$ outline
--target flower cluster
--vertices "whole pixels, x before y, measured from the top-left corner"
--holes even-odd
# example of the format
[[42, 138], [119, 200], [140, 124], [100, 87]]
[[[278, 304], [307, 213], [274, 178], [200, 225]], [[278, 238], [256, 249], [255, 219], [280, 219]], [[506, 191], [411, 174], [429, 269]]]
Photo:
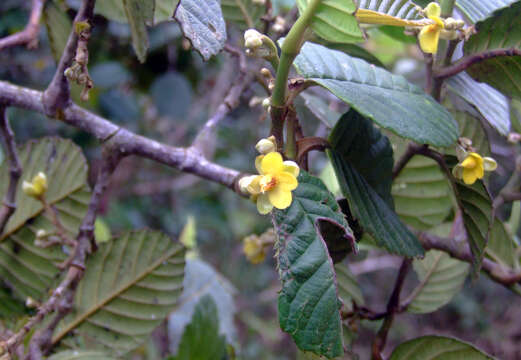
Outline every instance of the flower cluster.
[[32, 197], [39, 199], [44, 195], [48, 187], [46, 175], [42, 172], [40, 172], [35, 176], [34, 176], [31, 182], [23, 181], [22, 185], [22, 189], [25, 194]]
[[271, 137], [267, 139], [263, 139], [257, 143], [256, 148], [261, 154], [256, 158], [255, 163], [259, 175], [255, 175], [244, 177], [239, 181], [239, 186], [242, 192], [251, 195], [252, 200], [256, 202], [259, 213], [264, 214], [270, 213], [274, 207], [278, 209], [285, 209], [291, 205], [292, 201], [292, 191], [296, 189], [298, 185], [297, 178], [300, 170], [297, 164], [292, 161], [284, 161], [282, 155], [276, 151], [275, 139]]
[[459, 162], [453, 169], [453, 175], [458, 179], [463, 180], [464, 184], [470, 185], [474, 184], [479, 179], [483, 179], [485, 171], [494, 171], [497, 167], [496, 161], [490, 157], [483, 157], [477, 153], [475, 151], [472, 147], [472, 143], [470, 139], [460, 138], [459, 143], [456, 149]]

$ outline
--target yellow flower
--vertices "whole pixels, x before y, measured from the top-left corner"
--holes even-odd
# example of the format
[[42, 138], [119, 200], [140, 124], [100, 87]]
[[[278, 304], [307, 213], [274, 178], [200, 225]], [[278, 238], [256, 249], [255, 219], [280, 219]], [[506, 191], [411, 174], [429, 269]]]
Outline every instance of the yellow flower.
[[264, 246], [259, 236], [255, 235], [251, 235], [243, 238], [243, 252], [246, 256], [249, 261], [253, 264], [258, 264], [262, 263], [265, 259], [266, 254]]
[[292, 199], [292, 191], [296, 189], [298, 185], [297, 177], [299, 173], [299, 167], [294, 161], [284, 161], [280, 153], [276, 152], [271, 152], [265, 155], [259, 155], [255, 162], [259, 175], [250, 180], [247, 186], [248, 192], [255, 197], [258, 211], [262, 214], [267, 214], [272, 211], [273, 207], [280, 209], [285, 209], [291, 205]]
[[423, 52], [432, 54], [436, 54], [441, 31], [445, 28], [443, 20], [440, 18], [441, 12], [441, 8], [437, 3], [431, 2], [425, 9], [425, 13], [429, 19], [435, 22], [429, 25], [424, 26], [421, 30], [419, 34], [419, 40], [420, 46]]
[[474, 152], [469, 152], [465, 159], [454, 168], [453, 173], [455, 177], [463, 180], [465, 184], [470, 185], [474, 184], [477, 179], [483, 179], [485, 171], [494, 171], [497, 167], [496, 161], [492, 158], [487, 157], [483, 158], [478, 154]]
[[42, 172], [39, 172], [32, 180], [31, 182], [23, 181], [22, 185], [22, 189], [25, 194], [32, 197], [37, 198], [42, 197], [45, 193], [48, 187], [46, 175]]

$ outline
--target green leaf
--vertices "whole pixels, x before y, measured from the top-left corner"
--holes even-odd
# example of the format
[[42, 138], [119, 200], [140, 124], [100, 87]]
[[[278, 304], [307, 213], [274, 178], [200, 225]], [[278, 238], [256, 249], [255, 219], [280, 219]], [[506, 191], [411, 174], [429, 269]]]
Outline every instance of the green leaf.
[[[450, 109], [451, 113], [458, 123], [461, 130], [461, 137], [469, 139], [472, 141], [472, 145], [481, 156], [490, 156], [491, 152], [488, 137], [479, 119], [467, 112]], [[456, 155], [455, 148], [453, 147], [445, 150], [446, 154]]]
[[122, 0], [125, 12], [130, 28], [132, 36], [132, 42], [134, 50], [140, 62], [144, 63], [146, 59], [146, 56], [149, 44], [148, 39], [148, 35], [146, 25], [147, 21], [151, 21], [153, 17], [153, 2], [146, 0]]
[[370, 52], [365, 49], [361, 46], [353, 44], [341, 43], [322, 42], [320, 43], [330, 49], [341, 51], [352, 57], [359, 58], [369, 63], [379, 67], [385, 68], [385, 65], [374, 55]]
[[[24, 299], [29, 296], [40, 301], [47, 297], [47, 292], [59, 272], [55, 264], [64, 260], [66, 256], [60, 246], [43, 248], [34, 246], [35, 234], [40, 228], [49, 233], [56, 233], [50, 217], [47, 213], [43, 214], [43, 207], [40, 202], [23, 194], [20, 182], [16, 195], [17, 208], [0, 237], [0, 278], [7, 282], [18, 297]], [[23, 171], [21, 180], [31, 180], [40, 170], [46, 174], [48, 181], [48, 189], [46, 193], [46, 201], [57, 210], [59, 218], [70, 237], [75, 237], [88, 206], [90, 195], [87, 183], [87, 164], [80, 148], [68, 140], [56, 138], [44, 138], [37, 141], [30, 141], [19, 149], [19, 156]], [[8, 183], [8, 167], [5, 162], [0, 168], [0, 195], [3, 199]]]
[[396, 212], [402, 221], [418, 230], [426, 230], [442, 223], [450, 213], [452, 208], [452, 203], [450, 195], [451, 191], [447, 179], [440, 169], [436, 162], [431, 159], [418, 155], [413, 157], [395, 180], [392, 189]]
[[223, 359], [226, 354], [226, 341], [225, 337], [219, 334], [219, 322], [217, 308], [211, 296], [205, 295], [199, 302], [196, 307], [190, 324], [186, 326], [179, 347], [178, 354], [172, 360], [190, 360], [194, 359], [201, 360], [216, 360]]
[[320, 180], [302, 171], [298, 178], [299, 185], [293, 194], [295, 199], [287, 210], [274, 210], [273, 221], [278, 238], [276, 245], [279, 274], [282, 282], [282, 288], [278, 299], [279, 319], [282, 330], [289, 333], [301, 350], [313, 352], [330, 358], [343, 355], [343, 346], [341, 320], [339, 311], [340, 303], [337, 297], [337, 284], [332, 260], [329, 256], [325, 240], [319, 230], [319, 223], [323, 221], [336, 224], [344, 233], [346, 243], [354, 243], [353, 235], [335, 199]]
[[245, 29], [251, 27], [250, 25], [257, 26], [261, 17], [265, 12], [265, 6], [255, 3], [251, 0], [221, 0], [222, 13], [225, 19], [226, 20], [237, 24], [241, 29]]
[[126, 23], [128, 22], [123, 3], [123, 0], [105, 0], [101, 1], [97, 1], [95, 5], [95, 13], [103, 16], [110, 20], [117, 21], [117, 22]]
[[344, 53], [311, 43], [306, 43], [294, 63], [298, 73], [305, 78], [316, 84], [324, 87], [357, 110], [361, 114], [374, 121], [379, 125], [400, 135], [420, 143], [425, 143], [437, 146], [451, 146], [458, 137], [457, 125], [447, 110], [419, 88], [407, 82], [405, 78], [392, 74], [381, 68], [376, 67], [360, 59], [350, 57]]
[[[483, 181], [479, 180], [471, 185], [465, 185], [462, 181], [455, 179], [453, 190], [460, 209], [462, 214], [465, 229], [467, 233], [467, 237], [472, 255], [473, 274], [478, 275], [487, 245], [492, 225], [492, 202], [491, 197]], [[457, 159], [452, 156], [446, 156], [446, 161], [451, 170], [457, 163]]]
[[380, 246], [384, 247], [390, 252], [412, 257], [422, 255], [423, 250], [418, 240], [404, 225], [393, 210], [393, 201], [390, 193], [392, 180], [392, 169], [393, 165], [392, 150], [389, 140], [376, 129], [371, 122], [352, 109], [343, 116], [331, 133], [329, 140], [332, 148], [328, 150], [328, 154], [331, 159], [342, 191], [349, 203], [350, 208], [355, 218], [359, 220], [362, 227], [372, 235]]
[[492, 360], [493, 358], [484, 353], [472, 345], [457, 339], [438, 336], [426, 336], [414, 339], [401, 344], [395, 348], [389, 360], [436, 360], [440, 359], [447, 360], [458, 360], [462, 359], [469, 360]]
[[464, 283], [468, 273], [469, 267], [467, 263], [451, 258], [449, 254], [441, 251], [433, 250], [427, 252], [425, 258], [420, 260], [414, 260], [413, 266], [420, 282], [404, 302], [411, 302], [407, 309], [409, 312], [422, 314], [433, 312], [450, 302], [455, 295], [459, 293]]
[[47, 358], [49, 360], [116, 360], [115, 358], [111, 357], [106, 354], [102, 352], [86, 350], [69, 350], [65, 351], [62, 351], [58, 353], [54, 354]]
[[516, 253], [516, 247], [517, 247], [512, 235], [505, 225], [500, 220], [496, 218], [493, 225], [486, 250], [486, 255], [494, 261], [508, 268], [516, 270], [520, 269], [520, 260]]
[[[521, 50], [521, 44], [519, 40], [521, 37], [521, 23], [519, 19], [521, 15], [521, 2], [517, 2], [506, 8], [494, 12], [492, 16], [476, 24], [477, 34], [471, 36], [469, 40], [465, 42], [464, 49], [464, 55], [470, 55], [490, 50], [505, 49], [514, 49]], [[486, 83], [497, 89], [506, 95], [514, 98], [521, 99], [521, 56], [505, 56], [497, 57], [478, 62], [467, 69], [467, 71], [475, 80]]]
[[341, 116], [341, 114], [329, 108], [328, 104], [320, 97], [310, 94], [307, 92], [302, 92], [295, 100], [294, 104], [299, 118], [305, 119], [310, 118], [314, 120], [318, 119], [320, 121], [329, 129], [333, 128]]
[[463, 13], [472, 23], [476, 23], [485, 19], [491, 15], [495, 10], [505, 7], [517, 1], [518, 0], [485, 0], [487, 1], [479, 0], [456, 0], [456, 7], [460, 9]]
[[81, 339], [88, 341], [90, 349], [108, 349], [114, 354], [120, 356], [140, 346], [176, 305], [177, 299], [183, 288], [182, 284], [185, 264], [183, 247], [160, 232], [147, 230], [126, 233], [116, 239], [102, 244], [96, 253], [88, 260], [84, 277], [78, 286], [73, 312], [63, 320], [53, 338], [53, 345], [63, 340], [69, 347], [77, 347]]
[[180, 0], [155, 0], [154, 24], [165, 21], [169, 21], [173, 20], [174, 13], [179, 1]]
[[450, 88], [458, 95], [474, 106], [489, 123], [493, 127], [501, 134], [507, 136], [510, 130], [510, 114], [508, 100], [506, 97], [490, 86], [483, 83], [479, 83], [474, 80], [466, 73], [461, 73], [448, 79], [447, 82]]
[[[360, 28], [357, 20], [353, 14], [356, 10], [356, 6], [352, 0], [322, 0], [318, 6], [313, 16], [311, 27], [318, 36], [326, 40], [337, 43], [349, 43], [360, 42], [364, 40], [364, 35]], [[297, 4], [300, 14], [304, 11], [310, 0], [297, 0]]]
[[45, 4], [43, 15], [43, 20], [45, 24], [52, 54], [56, 62], [59, 62], [67, 43], [70, 32], [72, 28], [72, 22], [66, 13], [54, 2], [50, 1]]
[[0, 287], [0, 320], [3, 324], [1, 325], [8, 325], [12, 322], [16, 322], [19, 317], [26, 316], [27, 310], [22, 302], [14, 298], [13, 294], [9, 291], [3, 287]]
[[344, 309], [349, 311], [352, 310], [352, 304], [353, 300], [357, 305], [364, 305], [364, 298], [359, 285], [355, 276], [351, 272], [345, 262], [341, 262], [334, 265], [338, 287], [338, 295], [344, 305]]
[[416, 8], [416, 5], [412, 1], [406, 0], [393, 0], [389, 1], [383, 0], [359, 0], [357, 3], [359, 8], [364, 9], [372, 10], [378, 12], [390, 15], [398, 18], [410, 20], [420, 19], [421, 17], [419, 13]]
[[222, 13], [219, 0], [208, 0], [204, 1], [196, 0], [180, 0], [175, 12], [174, 17], [180, 24], [185, 37], [189, 39], [196, 50], [199, 51], [204, 60], [209, 60], [211, 56], [219, 53], [223, 48], [227, 38], [226, 25]]

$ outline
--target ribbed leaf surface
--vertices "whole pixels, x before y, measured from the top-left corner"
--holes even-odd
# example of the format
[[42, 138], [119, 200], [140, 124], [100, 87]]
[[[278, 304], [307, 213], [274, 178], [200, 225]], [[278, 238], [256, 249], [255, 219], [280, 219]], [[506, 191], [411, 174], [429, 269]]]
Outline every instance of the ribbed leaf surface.
[[255, 3], [251, 0], [221, 0], [222, 13], [225, 19], [238, 25], [241, 29], [245, 29], [249, 27], [248, 22], [254, 25], [258, 25], [260, 18], [265, 12], [265, 7], [261, 5]]
[[[87, 262], [85, 275], [78, 287], [75, 298], [74, 311], [64, 319], [53, 338], [55, 344], [63, 339], [70, 347], [76, 347], [81, 338], [89, 342], [91, 349], [101, 348], [110, 350], [120, 356], [140, 346], [174, 307], [183, 288], [182, 284], [184, 275], [184, 248], [160, 232], [144, 230], [124, 234], [118, 238], [103, 244]], [[73, 330], [75, 335], [66, 337]]]
[[414, 261], [413, 265], [420, 282], [407, 299], [412, 301], [407, 309], [409, 312], [418, 313], [429, 313], [435, 311], [450, 302], [455, 295], [458, 294], [464, 283], [470, 266], [466, 263], [452, 258], [446, 253], [440, 251], [432, 250], [427, 252], [424, 259]]
[[[353, 15], [356, 9], [355, 3], [351, 0], [322, 0], [318, 6], [312, 20], [311, 26], [313, 30], [317, 35], [326, 40], [337, 43], [349, 43], [364, 41], [364, 36], [359, 27], [357, 19]], [[304, 11], [310, 0], [296, 0], [300, 13]]]
[[421, 156], [413, 157], [395, 180], [392, 189], [396, 212], [405, 223], [419, 230], [426, 230], [442, 223], [451, 211], [452, 205], [448, 180], [439, 168], [436, 162], [428, 158]]
[[300, 349], [331, 358], [343, 355], [342, 329], [339, 309], [338, 290], [332, 261], [329, 256], [325, 240], [319, 230], [319, 222], [324, 221], [336, 224], [338, 228], [344, 231], [345, 241], [351, 244], [354, 240], [352, 233], [335, 199], [320, 180], [301, 170], [298, 187], [294, 192], [293, 202], [288, 209], [274, 211], [273, 220], [278, 238], [276, 246], [278, 265], [282, 286], [278, 302], [280, 327], [290, 334]]
[[[16, 196], [17, 208], [0, 237], [0, 277], [10, 285], [16, 295], [23, 299], [29, 296], [41, 301], [47, 295], [47, 291], [59, 272], [55, 264], [64, 260], [66, 256], [60, 246], [45, 249], [34, 246], [35, 234], [41, 228], [52, 234], [56, 231], [48, 214], [42, 215], [43, 208], [40, 202], [33, 199], [24, 194], [20, 184]], [[61, 222], [71, 237], [75, 237], [86, 211], [90, 197], [90, 192], [87, 185], [87, 165], [81, 150], [70, 141], [57, 138], [45, 138], [38, 141], [31, 141], [19, 149], [19, 156], [23, 169], [22, 180], [30, 180], [41, 170], [47, 175], [49, 188], [46, 194], [47, 202], [57, 210]], [[8, 184], [8, 166], [4, 162], [0, 168], [0, 195], [2, 199]]]
[[447, 82], [449, 86], [456, 94], [460, 96], [476, 108], [487, 121], [500, 133], [505, 136], [509, 133], [511, 124], [510, 121], [510, 113], [508, 99], [498, 91], [486, 84], [477, 82], [470, 77], [467, 73], [461, 73], [448, 79]]
[[337, 124], [331, 133], [329, 140], [331, 147], [328, 152], [333, 164], [342, 191], [347, 200], [352, 213], [366, 231], [372, 235], [380, 246], [384, 247], [391, 252], [411, 257], [423, 254], [423, 249], [417, 239], [404, 225], [393, 210], [393, 201], [390, 193], [392, 177], [392, 149], [388, 139], [379, 132], [370, 121], [366, 119], [354, 110], [350, 110]]
[[223, 17], [219, 0], [208, 0], [204, 1], [196, 0], [180, 0], [175, 12], [175, 19], [180, 23], [184, 36], [191, 40], [192, 45], [202, 56], [204, 60], [208, 60], [214, 55], [218, 54], [223, 48], [227, 38], [226, 25]]
[[489, 360], [494, 359], [468, 343], [452, 338], [437, 336], [426, 336], [417, 338], [404, 343], [395, 348], [389, 360], [463, 360]]
[[105, 353], [101, 352], [85, 350], [67, 350], [69, 351], [64, 351], [54, 354], [47, 359], [50, 360], [115, 360], [115, 358], [108, 356]]
[[458, 136], [458, 127], [449, 112], [421, 89], [407, 82], [405, 78], [392, 74], [381, 68], [376, 67], [360, 59], [353, 58], [342, 52], [328, 49], [320, 45], [310, 43], [306, 43], [294, 63], [298, 73], [307, 79], [327, 89], [344, 101], [349, 104], [360, 113], [383, 127], [412, 140], [437, 146], [448, 146], [453, 144]]
[[[464, 45], [464, 51], [465, 55], [469, 55], [489, 50], [500, 49], [514, 49], [521, 50], [521, 23], [519, 19], [521, 16], [521, 2], [517, 2], [508, 7], [493, 13], [493, 15], [485, 20], [476, 24], [477, 34], [473, 35]], [[472, 77], [478, 81], [487, 83], [500, 91], [510, 97], [521, 99], [521, 56], [502, 56], [479, 62], [467, 69], [467, 71]]]
[[488, 17], [496, 10], [507, 6], [517, 1], [518, 0], [457, 0], [456, 5], [467, 17], [473, 23], [483, 20]]
[[412, 20], [421, 18], [416, 8], [416, 5], [412, 1], [406, 0], [358, 0], [357, 3], [358, 7], [362, 9], [367, 9], [386, 14], [403, 19]]

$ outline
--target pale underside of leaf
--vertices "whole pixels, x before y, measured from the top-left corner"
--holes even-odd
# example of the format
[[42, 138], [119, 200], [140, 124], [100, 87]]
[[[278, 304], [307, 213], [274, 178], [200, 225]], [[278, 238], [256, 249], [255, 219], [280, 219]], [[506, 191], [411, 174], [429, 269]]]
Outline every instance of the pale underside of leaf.
[[483, 20], [490, 16], [493, 12], [499, 9], [507, 6], [517, 1], [518, 0], [456, 0], [456, 7], [460, 9], [469, 19], [473, 23]]
[[366, 9], [389, 15], [399, 18], [403, 19], [412, 20], [420, 19], [421, 17], [418, 11], [416, 5], [412, 1], [406, 0], [357, 0], [356, 3], [359, 9]]

